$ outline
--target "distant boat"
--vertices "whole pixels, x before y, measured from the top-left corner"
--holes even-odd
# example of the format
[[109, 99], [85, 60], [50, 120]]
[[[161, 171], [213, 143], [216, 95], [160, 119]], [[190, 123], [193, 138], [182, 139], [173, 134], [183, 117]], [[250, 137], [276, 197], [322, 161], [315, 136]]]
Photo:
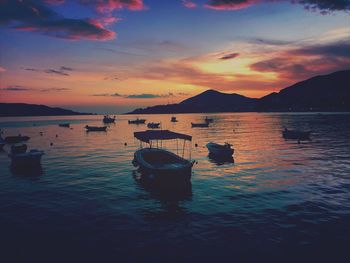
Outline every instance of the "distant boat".
[[208, 123], [210, 123], [214, 122], [214, 119], [213, 118], [205, 117], [204, 121]]
[[294, 130], [290, 130], [286, 128], [282, 131], [283, 138], [286, 139], [296, 140], [300, 141], [305, 140], [310, 140], [311, 131], [306, 131]]
[[145, 124], [146, 120], [147, 119], [140, 119], [138, 118], [134, 120], [128, 120], [128, 123], [131, 124]]
[[11, 166], [16, 167], [18, 167], [22, 169], [25, 168], [37, 167], [41, 165], [41, 158], [44, 153], [43, 151], [38, 151], [40, 150], [33, 149], [28, 152], [27, 150], [27, 146], [26, 144], [22, 144], [20, 145], [14, 145], [11, 147], [11, 151], [9, 155], [11, 159]]
[[178, 121], [174, 115], [172, 118], [171, 116], [171, 122], [178, 122]]
[[107, 128], [106, 126], [99, 127], [97, 126], [90, 126], [86, 125], [85, 127], [88, 133], [89, 132], [94, 132], [101, 131], [105, 132]]
[[114, 116], [113, 118], [108, 115], [105, 115], [103, 119], [103, 122], [106, 123], [115, 123], [116, 117]]
[[138, 166], [141, 171], [150, 175], [154, 179], [160, 179], [173, 180], [181, 179], [190, 180], [192, 167], [194, 162], [186, 159], [176, 154], [160, 148], [152, 148], [152, 141], [157, 141], [158, 146], [158, 141], [167, 140], [173, 140], [180, 139], [184, 140], [182, 152], [184, 155], [185, 141], [192, 141], [192, 137], [188, 135], [174, 132], [167, 130], [156, 131], [150, 130], [140, 132], [134, 132], [134, 137], [143, 142], [148, 143], [150, 147], [148, 148], [141, 148], [135, 152], [133, 162], [134, 166]]
[[209, 127], [209, 123], [207, 122], [203, 123], [191, 123], [191, 127], [193, 128], [198, 127]]
[[2, 137], [0, 133], [0, 150], [3, 148], [6, 143], [4, 139]]
[[5, 137], [5, 142], [11, 144], [19, 143], [24, 142], [29, 140], [31, 138], [28, 136], [23, 136], [19, 135], [17, 136], [11, 136]]
[[160, 123], [156, 123], [150, 122], [152, 123], [148, 123], [147, 126], [148, 128], [153, 129], [160, 128]]
[[62, 123], [57, 125], [59, 125], [59, 127], [64, 127], [69, 128], [70, 127], [70, 123]]
[[226, 143], [223, 145], [212, 142], [210, 142], [205, 146], [208, 148], [209, 152], [210, 155], [220, 157], [225, 157], [232, 156], [234, 152], [234, 149], [233, 149], [231, 144], [227, 143]]

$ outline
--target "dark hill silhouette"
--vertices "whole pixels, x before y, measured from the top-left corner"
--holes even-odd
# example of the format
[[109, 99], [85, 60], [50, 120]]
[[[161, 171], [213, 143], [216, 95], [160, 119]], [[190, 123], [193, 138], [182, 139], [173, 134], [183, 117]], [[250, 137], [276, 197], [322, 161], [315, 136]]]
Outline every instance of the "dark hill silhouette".
[[155, 106], [142, 109], [137, 109], [128, 114], [154, 114], [169, 113], [226, 112], [272, 111], [350, 111], [350, 70], [344, 70], [321, 76], [317, 76], [304, 81], [299, 82], [276, 93], [272, 93], [259, 99], [248, 98], [238, 94], [227, 94], [212, 90], [208, 90], [200, 94], [182, 101], [178, 104], [162, 105]]
[[90, 113], [81, 113], [70, 110], [59, 108], [54, 108], [43, 105], [28, 104], [22, 103], [0, 103], [0, 116], [44, 116], [67, 115], [90, 115]]
[[272, 93], [260, 99], [257, 108], [258, 111], [316, 111], [337, 111], [350, 110], [350, 70], [345, 70], [343, 71], [339, 71], [328, 75], [318, 76], [297, 83], [280, 91], [279, 93]]

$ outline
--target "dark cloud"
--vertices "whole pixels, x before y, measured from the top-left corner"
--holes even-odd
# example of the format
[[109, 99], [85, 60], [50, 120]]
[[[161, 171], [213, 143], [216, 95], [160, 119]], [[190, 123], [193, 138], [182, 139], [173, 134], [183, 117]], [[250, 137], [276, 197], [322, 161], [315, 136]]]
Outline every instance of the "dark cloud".
[[231, 54], [227, 54], [219, 58], [222, 60], [228, 60], [233, 59], [239, 56], [241, 54], [237, 53], [229, 53]]
[[17, 85], [12, 85], [10, 86], [5, 87], [7, 88], [2, 88], [2, 90], [9, 91], [28, 91], [32, 89], [21, 86]]
[[103, 27], [103, 25], [96, 20], [88, 19], [73, 19], [65, 18], [50, 9], [43, 1], [23, 0], [18, 0], [4, 1], [6, 0], [0, 2], [0, 25], [7, 25], [13, 27], [14, 29], [38, 32], [42, 34], [60, 38], [75, 40], [83, 39], [94, 40], [109, 40], [115, 38], [116, 33]]
[[50, 74], [55, 74], [63, 76], [69, 76], [69, 74], [65, 72], [60, 70], [48, 69], [43, 72]]
[[161, 98], [165, 98], [169, 97], [174, 96], [173, 93], [163, 94], [151, 94], [147, 93], [139, 94], [134, 94], [124, 95], [117, 93], [110, 94], [106, 93], [101, 93], [103, 94], [94, 94], [91, 96], [102, 97], [120, 97], [130, 99], [144, 99]]
[[291, 52], [297, 55], [316, 55], [329, 56], [342, 57], [346, 57], [350, 58], [350, 42], [348, 41], [340, 41], [340, 42], [323, 45], [317, 45], [309, 46], [298, 49], [295, 50]]
[[44, 92], [55, 92], [68, 91], [72, 89], [67, 88], [45, 88], [47, 89], [42, 89], [39, 91]]
[[304, 6], [306, 10], [313, 11], [319, 11], [324, 14], [328, 13], [333, 11], [350, 10], [350, 0], [211, 0], [204, 6], [211, 9], [220, 10], [237, 10], [246, 8], [260, 3], [283, 2], [288, 2], [293, 3], [300, 4]]
[[74, 69], [69, 67], [63, 66], [61, 66], [60, 70], [63, 71], [73, 71]]

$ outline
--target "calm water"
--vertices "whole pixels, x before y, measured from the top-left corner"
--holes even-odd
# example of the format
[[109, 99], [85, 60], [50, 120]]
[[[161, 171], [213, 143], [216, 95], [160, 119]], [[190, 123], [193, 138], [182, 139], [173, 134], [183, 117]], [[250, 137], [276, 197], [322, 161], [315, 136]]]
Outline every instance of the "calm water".
[[[192, 157], [199, 162], [194, 167], [190, 188], [180, 191], [165, 191], [143, 184], [131, 163], [133, 154], [140, 144], [133, 138], [133, 132], [146, 129], [145, 125], [128, 125], [127, 120], [133, 116], [118, 116], [118, 121], [110, 126], [107, 133], [85, 133], [83, 126], [88, 125], [102, 125], [100, 116], [9, 118], [0, 118], [0, 127], [4, 132], [4, 136], [21, 134], [30, 136], [29, 147], [44, 150], [41, 173], [21, 174], [11, 172], [6, 151], [0, 152], [0, 229], [1, 257], [8, 256], [15, 260], [26, 262], [62, 260], [86, 260], [122, 262], [127, 261], [157, 262], [212, 261], [217, 260], [229, 262], [245, 260], [257, 262], [269, 259], [284, 260], [330, 259], [334, 262], [348, 261], [343, 256], [347, 254], [350, 238], [350, 114], [277, 114], [239, 113], [233, 114], [211, 114], [215, 121], [210, 128], [190, 129], [190, 122], [200, 121], [205, 115], [193, 114], [177, 115], [178, 123], [170, 123], [170, 115], [158, 115], [144, 116], [149, 121], [162, 121], [162, 127], [193, 135], [193, 142]], [[235, 150], [234, 162], [218, 163], [209, 159], [205, 144], [210, 141], [233, 143]], [[281, 132], [283, 126], [314, 130], [312, 141], [300, 144], [282, 139]], [[71, 122], [72, 129], [57, 127], [58, 122]], [[168, 142], [165, 146], [174, 149], [174, 145]]]

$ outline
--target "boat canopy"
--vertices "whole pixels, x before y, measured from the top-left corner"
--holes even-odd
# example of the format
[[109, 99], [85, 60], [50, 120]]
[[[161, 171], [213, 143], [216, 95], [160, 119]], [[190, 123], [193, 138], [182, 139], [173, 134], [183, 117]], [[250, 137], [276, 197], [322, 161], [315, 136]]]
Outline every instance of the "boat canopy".
[[167, 130], [149, 130], [145, 131], [139, 132], [134, 132], [134, 137], [143, 142], [149, 143], [150, 141], [155, 140], [162, 140], [181, 139], [190, 141], [192, 140], [192, 136], [184, 134], [174, 132]]

